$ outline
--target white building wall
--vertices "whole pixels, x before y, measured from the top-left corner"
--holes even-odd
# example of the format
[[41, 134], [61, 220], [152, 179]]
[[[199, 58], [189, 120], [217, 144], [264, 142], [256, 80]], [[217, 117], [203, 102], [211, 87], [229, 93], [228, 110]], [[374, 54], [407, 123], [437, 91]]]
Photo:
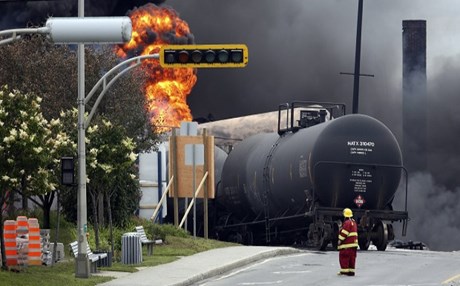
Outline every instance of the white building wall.
[[[139, 205], [139, 217], [147, 219], [150, 219], [158, 203], [161, 198], [158, 192], [158, 169], [159, 165], [158, 158], [158, 154], [161, 154], [161, 167], [160, 165], [162, 181], [161, 184], [163, 193], [166, 188], [167, 182], [166, 173], [168, 146], [166, 141], [159, 146], [158, 151], [160, 152], [139, 153], [139, 175], [141, 191], [142, 196]], [[161, 215], [164, 218], [167, 214], [167, 205], [165, 200], [163, 204], [163, 207]]]

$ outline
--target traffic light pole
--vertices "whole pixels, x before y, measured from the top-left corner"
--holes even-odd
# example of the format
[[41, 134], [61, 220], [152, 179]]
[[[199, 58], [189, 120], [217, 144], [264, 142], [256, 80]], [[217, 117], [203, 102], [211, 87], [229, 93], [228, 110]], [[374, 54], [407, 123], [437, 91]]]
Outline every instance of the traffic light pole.
[[48, 34], [50, 30], [46, 27], [39, 27], [41, 28], [36, 28], [16, 29], [12, 29], [8, 30], [0, 31], [0, 36], [9, 35], [10, 35], [10, 37], [2, 40], [0, 40], [0, 45], [5, 44], [12, 42], [21, 38], [20, 34]]
[[[159, 59], [160, 55], [157, 53], [153, 54], [134, 57], [124, 61], [120, 63], [107, 72], [104, 76], [100, 78], [96, 84], [88, 94], [84, 100], [84, 104], [86, 105], [99, 88], [103, 85], [103, 88], [101, 92], [98, 96], [91, 110], [89, 115], [84, 123], [85, 129], [88, 128], [90, 122], [97, 108], [106, 92], [114, 83], [118, 78], [127, 72], [141, 64], [141, 60], [150, 59]], [[133, 62], [137, 62], [129, 67], [123, 69], [107, 83], [107, 78], [125, 65]]]
[[[79, 169], [78, 183], [78, 254], [76, 262], [76, 269], [75, 276], [79, 278], [88, 278], [90, 275], [90, 266], [87, 253], [87, 247], [88, 243], [86, 235], [87, 231], [87, 207], [86, 184], [86, 153], [85, 132], [99, 104], [106, 92], [121, 75], [140, 65], [140, 60], [151, 58], [159, 59], [159, 54], [155, 54], [135, 57], [127, 60], [117, 65], [104, 75], [92, 89], [85, 98], [85, 78], [84, 61], [85, 55], [84, 48], [84, 44], [79, 44], [78, 47], [78, 171]], [[89, 101], [96, 91], [103, 84], [103, 89], [97, 98], [95, 103], [87, 119], [84, 118], [85, 110], [85, 104]], [[136, 61], [137, 63], [129, 67], [124, 69], [118, 74], [110, 80], [107, 85], [106, 78], [112, 74], [124, 65]]]
[[[84, 58], [85, 56], [83, 43], [78, 46], [78, 163], [79, 167], [78, 186], [78, 254], [76, 262], [76, 269], [75, 276], [79, 278], [88, 278], [90, 275], [90, 265], [88, 260], [87, 249], [88, 242], [86, 237], [87, 229], [87, 207], [86, 184], [86, 153], [85, 132], [99, 104], [106, 92], [121, 75], [140, 65], [140, 60], [151, 58], [159, 59], [159, 54], [155, 54], [135, 57], [127, 60], [117, 65], [104, 75], [92, 89], [85, 98], [84, 67]], [[89, 101], [96, 91], [103, 84], [103, 89], [97, 98], [95, 103], [87, 119], [84, 118], [85, 110], [85, 104]], [[106, 79], [125, 64], [137, 61], [137, 63], [129, 67], [124, 69], [106, 84]]]
[[[90, 266], [88, 258], [87, 249], [88, 243], [86, 235], [87, 231], [87, 207], [86, 184], [86, 156], [85, 133], [85, 126], [84, 122], [85, 106], [84, 100], [85, 96], [85, 52], [83, 43], [78, 43], [78, 98], [77, 102], [78, 106], [78, 185], [77, 215], [78, 225], [77, 235], [78, 245], [78, 254], [76, 262], [75, 276], [79, 278], [88, 278], [90, 275]], [[84, 18], [84, 0], [78, 0], [78, 18]]]

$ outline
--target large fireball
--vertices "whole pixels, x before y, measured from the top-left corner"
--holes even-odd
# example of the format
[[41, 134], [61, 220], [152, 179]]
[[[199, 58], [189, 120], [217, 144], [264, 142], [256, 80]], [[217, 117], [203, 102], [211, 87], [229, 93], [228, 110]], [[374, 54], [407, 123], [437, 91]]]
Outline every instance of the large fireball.
[[[158, 60], [145, 60], [143, 63], [148, 74], [148, 78], [145, 91], [148, 102], [147, 107], [151, 114], [151, 120], [154, 126], [160, 131], [166, 131], [173, 127], [178, 127], [181, 121], [191, 121], [192, 117], [190, 109], [187, 104], [186, 100], [197, 80], [195, 69], [187, 68], [164, 69], [159, 66]], [[136, 56], [158, 53], [161, 46], [167, 44], [193, 44], [193, 37], [186, 22], [180, 19], [176, 11], [169, 7], [164, 6], [160, 7], [150, 3], [130, 11], [128, 14], [132, 21], [133, 30], [131, 42], [117, 47], [117, 55], [123, 58], [128, 58]]]

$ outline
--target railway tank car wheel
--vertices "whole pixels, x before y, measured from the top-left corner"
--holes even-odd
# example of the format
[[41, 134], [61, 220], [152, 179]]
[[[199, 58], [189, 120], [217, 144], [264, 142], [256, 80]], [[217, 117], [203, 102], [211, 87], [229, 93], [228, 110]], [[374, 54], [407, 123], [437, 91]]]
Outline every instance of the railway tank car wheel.
[[386, 248], [388, 243], [388, 225], [380, 221], [374, 228], [375, 232], [375, 239], [372, 240], [373, 244], [377, 247], [377, 250], [381, 251], [385, 251]]
[[333, 224], [333, 228], [331, 240], [332, 247], [335, 249], [333, 250], [337, 250], [338, 246], [338, 237], [341, 224], [341, 222], [336, 222]]
[[319, 240], [319, 250], [321, 251], [325, 251], [329, 243], [330, 241], [331, 243], [331, 235], [332, 229], [330, 225], [326, 224], [321, 230]]
[[233, 232], [229, 234], [226, 240], [227, 241], [236, 243], [241, 244], [243, 244], [243, 239], [242, 235], [238, 232]]
[[369, 236], [367, 235], [366, 235], [362, 237], [358, 237], [358, 243], [360, 250], [368, 250], [369, 246], [370, 246], [371, 240]]
[[254, 235], [252, 231], [248, 231], [246, 234], [246, 245], [254, 245]]
[[325, 251], [329, 243], [329, 239], [323, 235], [321, 235], [319, 243], [319, 250], [321, 251]]

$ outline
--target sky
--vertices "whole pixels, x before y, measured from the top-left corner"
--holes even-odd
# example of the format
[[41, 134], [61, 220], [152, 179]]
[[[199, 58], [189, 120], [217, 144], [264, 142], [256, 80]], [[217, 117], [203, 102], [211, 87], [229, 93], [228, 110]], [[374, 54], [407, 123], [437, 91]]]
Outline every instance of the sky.
[[[350, 113], [352, 104], [353, 77], [339, 74], [354, 71], [357, 11], [358, 0], [234, 0], [230, 1], [206, 0], [168, 0], [154, 2], [173, 7], [189, 25], [197, 44], [228, 43], [242, 43], [247, 45], [249, 50], [249, 65], [242, 69], [199, 69], [198, 80], [188, 100], [194, 117], [207, 117], [210, 113], [216, 120], [277, 110], [279, 104], [296, 100], [338, 102], [345, 103]], [[460, 128], [460, 80], [460, 0], [364, 0], [362, 37], [361, 72], [375, 77], [361, 77], [359, 112], [375, 117], [388, 126], [401, 142], [402, 133], [402, 20], [427, 20], [428, 147], [429, 173], [411, 175], [409, 212], [415, 217], [422, 220], [410, 223], [411, 237], [429, 240], [429, 244], [437, 244], [436, 239], [423, 236], [426, 216], [431, 221], [443, 221], [439, 225], [449, 224], [449, 233], [443, 237], [460, 237], [460, 226], [458, 222], [446, 221], [445, 212], [439, 212], [447, 202], [460, 202], [460, 155], [458, 151]], [[76, 12], [74, 1], [60, 0], [52, 2], [6, 4], [0, 1], [0, 28], [5, 29], [25, 25], [29, 19], [38, 20], [37, 14], [67, 16]], [[123, 1], [87, 0], [85, 15], [124, 15], [131, 5], [140, 6], [150, 1]], [[451, 249], [460, 249], [460, 242], [451, 244], [443, 243], [438, 248]], [[451, 206], [448, 212], [460, 218], [457, 208]]]

